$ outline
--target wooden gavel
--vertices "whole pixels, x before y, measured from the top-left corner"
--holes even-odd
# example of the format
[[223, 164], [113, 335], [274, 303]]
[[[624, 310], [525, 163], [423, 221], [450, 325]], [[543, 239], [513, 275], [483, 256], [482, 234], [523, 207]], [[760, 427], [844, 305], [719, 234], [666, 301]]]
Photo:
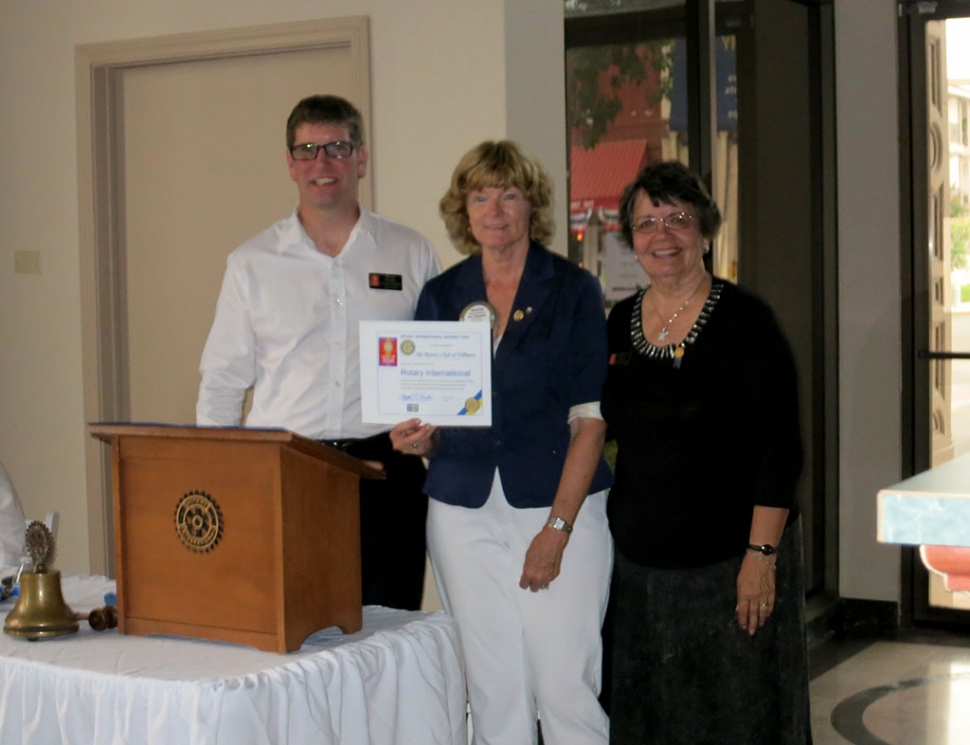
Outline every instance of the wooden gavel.
[[99, 632], [108, 629], [117, 627], [118, 623], [118, 618], [117, 607], [111, 603], [101, 608], [96, 608], [87, 613], [75, 613], [77, 620], [87, 620], [92, 629]]

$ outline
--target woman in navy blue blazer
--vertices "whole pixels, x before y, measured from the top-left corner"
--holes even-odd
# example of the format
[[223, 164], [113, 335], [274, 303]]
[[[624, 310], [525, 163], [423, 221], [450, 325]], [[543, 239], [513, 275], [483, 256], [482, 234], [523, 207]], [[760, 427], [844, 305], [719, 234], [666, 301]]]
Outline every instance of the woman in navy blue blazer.
[[418, 320], [459, 320], [469, 306], [493, 317], [492, 427], [437, 429], [414, 418], [397, 426], [390, 435], [397, 450], [431, 458], [425, 488], [429, 498], [428, 545], [438, 588], [446, 610], [456, 617], [461, 630], [475, 743], [536, 743], [538, 718], [546, 745], [604, 745], [608, 740], [608, 719], [599, 704], [601, 647], [600, 634], [612, 565], [612, 543], [604, 510], [612, 475], [601, 456], [605, 426], [598, 409], [607, 363], [605, 317], [599, 284], [594, 276], [542, 246], [552, 237], [551, 183], [542, 166], [510, 141], [480, 143], [463, 157], [439, 206], [452, 241], [468, 258], [426, 284], [415, 312]]

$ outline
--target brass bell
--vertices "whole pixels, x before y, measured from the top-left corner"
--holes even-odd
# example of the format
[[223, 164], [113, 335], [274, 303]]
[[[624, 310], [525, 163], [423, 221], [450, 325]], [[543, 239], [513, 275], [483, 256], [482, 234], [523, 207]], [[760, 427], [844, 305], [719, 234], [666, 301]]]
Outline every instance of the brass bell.
[[4, 633], [33, 641], [76, 633], [80, 627], [74, 611], [65, 603], [61, 590], [60, 573], [57, 569], [45, 572], [22, 572], [20, 577], [19, 594], [15, 607], [8, 613], [4, 626]]

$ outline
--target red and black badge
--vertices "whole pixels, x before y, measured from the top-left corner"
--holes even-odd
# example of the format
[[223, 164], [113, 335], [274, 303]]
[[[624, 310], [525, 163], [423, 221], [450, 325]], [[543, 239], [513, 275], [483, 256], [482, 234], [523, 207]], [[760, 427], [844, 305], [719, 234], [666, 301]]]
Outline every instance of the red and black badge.
[[369, 288], [374, 289], [401, 291], [403, 288], [403, 275], [374, 273], [373, 272], [369, 274]]

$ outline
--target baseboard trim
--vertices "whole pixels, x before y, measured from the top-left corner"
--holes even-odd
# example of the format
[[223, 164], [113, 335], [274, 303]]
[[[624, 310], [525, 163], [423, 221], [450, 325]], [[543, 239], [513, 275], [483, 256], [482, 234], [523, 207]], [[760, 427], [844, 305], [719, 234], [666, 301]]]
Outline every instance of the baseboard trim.
[[806, 629], [809, 649], [836, 636], [854, 636], [877, 637], [894, 634], [900, 627], [900, 609], [898, 603], [891, 601], [882, 601], [851, 598], [842, 598], [829, 595], [810, 598], [806, 604]]

